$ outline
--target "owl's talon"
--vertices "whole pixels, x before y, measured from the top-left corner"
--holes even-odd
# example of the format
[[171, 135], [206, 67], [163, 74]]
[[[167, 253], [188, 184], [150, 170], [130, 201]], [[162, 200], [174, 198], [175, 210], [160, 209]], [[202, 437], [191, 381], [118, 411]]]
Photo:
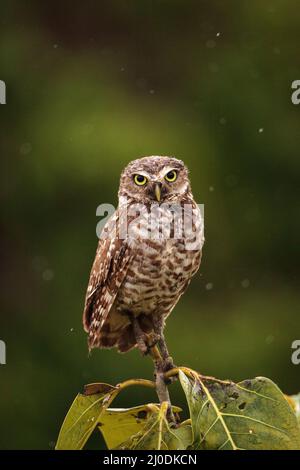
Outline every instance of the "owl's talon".
[[152, 332], [149, 334], [148, 335], [147, 342], [149, 350], [150, 349], [152, 348], [160, 341], [161, 337], [159, 334]]
[[138, 348], [143, 356], [146, 356], [149, 352], [149, 348], [146, 342], [142, 341], [141, 340], [138, 344]]
[[157, 344], [160, 339], [159, 335], [153, 332], [149, 333], [151, 334], [144, 334], [142, 338], [139, 338], [138, 348], [144, 356], [149, 354], [151, 353], [151, 349]]
[[143, 356], [147, 355], [149, 353], [149, 349], [147, 341], [146, 335], [140, 335], [137, 339], [137, 347]]
[[157, 344], [160, 339], [159, 335], [153, 332], [149, 333], [151, 334], [145, 334], [140, 337], [137, 343], [139, 351], [140, 350], [142, 354], [143, 355], [148, 355], [151, 351], [152, 348]]

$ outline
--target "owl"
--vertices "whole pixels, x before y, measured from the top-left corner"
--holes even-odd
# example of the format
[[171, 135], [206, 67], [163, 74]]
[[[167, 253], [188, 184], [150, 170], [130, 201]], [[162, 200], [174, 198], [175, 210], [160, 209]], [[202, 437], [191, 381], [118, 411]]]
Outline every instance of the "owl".
[[126, 352], [136, 347], [145, 355], [155, 343], [159, 349], [167, 371], [172, 365], [172, 359], [169, 354], [164, 337], [165, 322], [200, 266], [203, 241], [203, 222], [201, 213], [193, 198], [187, 168], [182, 161], [172, 157], [162, 156], [150, 156], [137, 159], [129, 163], [121, 175], [118, 196], [118, 207], [106, 224], [101, 234], [87, 289], [83, 318], [84, 329], [88, 334], [88, 348], [111, 348], [116, 347], [119, 352]]

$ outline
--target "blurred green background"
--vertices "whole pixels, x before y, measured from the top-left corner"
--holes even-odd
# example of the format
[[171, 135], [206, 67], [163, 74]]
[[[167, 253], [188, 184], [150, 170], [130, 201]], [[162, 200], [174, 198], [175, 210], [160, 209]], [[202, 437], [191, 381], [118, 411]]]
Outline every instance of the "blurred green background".
[[[0, 367], [0, 448], [53, 448], [64, 416], [75, 395], [87, 383], [96, 381], [117, 382], [130, 377], [152, 378], [151, 359], [141, 357], [136, 350], [123, 356], [114, 351], [95, 351], [89, 358], [81, 320], [85, 292], [96, 247], [96, 207], [103, 202], [115, 203], [120, 172], [129, 161], [143, 155], [173, 155], [183, 159], [190, 168], [193, 191], [197, 202], [205, 204], [206, 241], [201, 269], [168, 321], [166, 333], [169, 347], [177, 364], [190, 366], [206, 374], [239, 380], [260, 375], [271, 377], [287, 394], [300, 391], [300, 367], [291, 364], [291, 342], [300, 337], [299, 304], [299, 232], [300, 108], [291, 103], [291, 81], [300, 78], [300, 24], [297, 1], [147, 1], [23, 2], [1, 1], [0, 40], [0, 78], [7, 84], [7, 104], [0, 107], [1, 133], [1, 299], [0, 338], [7, 343], [7, 365]], [[156, 400], [154, 393], [143, 389], [132, 389], [117, 399], [118, 406], [130, 406]], [[185, 405], [179, 387], [175, 384], [172, 391], [173, 403]], [[89, 447], [100, 445], [96, 438]]]

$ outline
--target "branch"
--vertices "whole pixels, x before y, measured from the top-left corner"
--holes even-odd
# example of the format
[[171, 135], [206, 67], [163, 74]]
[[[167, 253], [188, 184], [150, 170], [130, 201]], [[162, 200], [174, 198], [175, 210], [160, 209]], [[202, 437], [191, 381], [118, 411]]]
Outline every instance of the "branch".
[[176, 423], [176, 421], [173, 413], [172, 408], [169, 392], [166, 383], [165, 375], [163, 371], [163, 360], [161, 356], [160, 351], [156, 345], [151, 348], [150, 349], [149, 353], [154, 363], [154, 370], [156, 390], [161, 406], [164, 402], [168, 402], [167, 418], [170, 423]]

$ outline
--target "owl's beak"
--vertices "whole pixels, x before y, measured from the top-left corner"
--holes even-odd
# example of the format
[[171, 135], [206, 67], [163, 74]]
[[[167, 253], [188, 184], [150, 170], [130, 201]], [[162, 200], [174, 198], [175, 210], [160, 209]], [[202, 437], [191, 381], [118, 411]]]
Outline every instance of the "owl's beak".
[[161, 198], [161, 183], [155, 183], [155, 187], [154, 190], [155, 196], [158, 202], [160, 202]]

